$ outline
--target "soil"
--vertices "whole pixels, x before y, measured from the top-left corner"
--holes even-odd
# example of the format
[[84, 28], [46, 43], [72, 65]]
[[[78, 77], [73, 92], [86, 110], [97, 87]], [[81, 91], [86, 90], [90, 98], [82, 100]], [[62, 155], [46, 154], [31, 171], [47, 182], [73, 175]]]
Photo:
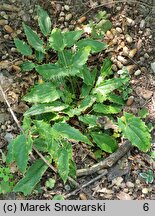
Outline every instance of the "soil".
[[[29, 73], [21, 74], [19, 65], [23, 60], [16, 50], [13, 40], [16, 36], [23, 38], [22, 22], [25, 22], [34, 29], [38, 30], [36, 11], [35, 5], [40, 4], [50, 15], [54, 27], [59, 27], [63, 30], [66, 29], [73, 30], [79, 23], [79, 18], [84, 17], [80, 25], [85, 25], [96, 15], [98, 11], [105, 10], [109, 14], [109, 18], [113, 24], [112, 28], [117, 30], [119, 34], [117, 43], [114, 43], [114, 34], [110, 35], [112, 31], [107, 33], [104, 39], [109, 45], [106, 55], [112, 59], [113, 63], [113, 70], [116, 72], [124, 66], [128, 67], [131, 77], [131, 85], [133, 90], [124, 110], [137, 115], [140, 109], [147, 108], [149, 112], [148, 116], [144, 118], [145, 123], [152, 125], [152, 145], [151, 152], [155, 151], [155, 48], [155, 0], [129, 1], [123, 1], [118, 3], [115, 0], [111, 5], [109, 0], [68, 0], [64, 1], [22, 0], [0, 0], [0, 47], [1, 51], [0, 56], [0, 82], [9, 102], [19, 121], [22, 121], [22, 115], [28, 107], [21, 99], [31, 85], [40, 78], [34, 73]], [[114, 200], [141, 200], [146, 199], [155, 200], [155, 182], [147, 184], [139, 174], [150, 170], [155, 171], [155, 161], [151, 158], [150, 154], [144, 154], [134, 148], [114, 166], [108, 170], [108, 174], [87, 187], [82, 191], [68, 198], [73, 200], [77, 199]], [[2, 151], [5, 155], [7, 144], [20, 132], [9, 111], [2, 94], [0, 92], [0, 157]], [[43, 178], [41, 194], [36, 189], [31, 196], [25, 197], [21, 194], [10, 193], [2, 197], [2, 199], [52, 199], [55, 194], [69, 194], [73, 189], [70, 184], [63, 185], [62, 181], [56, 176], [56, 185], [54, 189], [48, 191], [43, 185], [44, 181], [51, 175], [50, 168]], [[74, 148], [75, 159], [78, 167], [80, 168], [86, 165], [90, 166], [95, 163], [84, 145], [77, 144]], [[94, 174], [78, 178], [77, 182], [81, 185], [83, 185], [100, 174]], [[123, 54], [123, 47], [127, 47], [129, 51], [130, 55], [125, 56], [127, 62], [120, 58]], [[15, 165], [12, 172], [18, 174]], [[0, 165], [4, 165], [2, 159], [0, 158]], [[120, 170], [120, 166], [125, 167]], [[101, 62], [103, 57], [98, 60]]]

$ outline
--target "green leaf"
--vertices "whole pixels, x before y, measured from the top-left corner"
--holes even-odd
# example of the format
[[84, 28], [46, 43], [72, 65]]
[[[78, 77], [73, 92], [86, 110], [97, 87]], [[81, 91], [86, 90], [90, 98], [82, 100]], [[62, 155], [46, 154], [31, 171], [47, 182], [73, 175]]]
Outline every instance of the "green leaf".
[[82, 73], [83, 77], [82, 77], [85, 84], [92, 86], [93, 86], [94, 80], [91, 73], [87, 67], [84, 67], [82, 71]]
[[140, 118], [146, 118], [147, 117], [149, 113], [147, 108], [143, 107], [145, 108], [143, 108], [140, 110], [139, 110], [138, 114]]
[[54, 180], [56, 179], [50, 178], [46, 181], [45, 185], [47, 189], [48, 188], [53, 189], [55, 185], [56, 181]]
[[21, 172], [24, 173], [27, 167], [27, 165], [29, 158], [29, 153], [31, 152], [32, 146], [32, 141], [30, 137], [26, 138], [25, 135], [20, 135], [16, 138], [16, 142], [14, 144], [14, 157], [18, 167]]
[[120, 118], [118, 118], [118, 125], [123, 134], [123, 136], [129, 140], [132, 144], [133, 145], [139, 148], [141, 151], [146, 152], [150, 149], [151, 145], [151, 136], [147, 127], [143, 121], [139, 118], [134, 116], [134, 115], [127, 113], [126, 113]]
[[73, 67], [78, 68], [80, 68], [87, 62], [89, 54], [90, 54], [90, 47], [87, 46], [83, 48], [76, 52], [73, 58]]
[[103, 81], [103, 80], [102, 76], [99, 76], [97, 81], [96, 86], [92, 91], [93, 94], [97, 94], [97, 96], [101, 98], [99, 101], [102, 102], [102, 99], [104, 101], [108, 94], [112, 92], [116, 89], [118, 89], [125, 84], [126, 80], [124, 77], [124, 79], [122, 78], [114, 78]]
[[91, 143], [87, 137], [82, 134], [79, 130], [74, 128], [75, 127], [72, 127], [66, 123], [56, 123], [55, 125], [54, 123], [53, 129], [57, 131], [63, 139], [64, 138], [65, 138], [77, 141], [78, 142], [80, 141], [88, 144], [92, 144]]
[[70, 176], [74, 179], [76, 179], [76, 165], [75, 161], [71, 160], [69, 162], [69, 176]]
[[43, 113], [54, 112], [59, 112], [67, 108], [69, 106], [60, 102], [54, 101], [56, 102], [46, 104], [42, 104], [34, 105], [24, 113], [25, 117], [27, 115], [38, 115]]
[[35, 64], [34, 63], [30, 61], [25, 61], [27, 62], [24, 62], [20, 65], [23, 72], [24, 71], [31, 71], [35, 66]]
[[45, 103], [52, 102], [60, 98], [60, 94], [59, 93], [56, 89], [56, 88], [52, 83], [48, 82], [45, 83], [36, 85], [32, 88], [31, 88], [30, 92], [25, 95], [23, 99], [28, 102], [33, 103]]
[[92, 115], [86, 114], [88, 115], [80, 116], [78, 118], [79, 120], [88, 125], [92, 127], [98, 126], [97, 125], [97, 123], [96, 122], [98, 118], [98, 116]]
[[110, 135], [96, 132], [92, 132], [91, 135], [93, 139], [93, 140], [101, 150], [102, 150], [109, 153], [113, 153], [115, 150], [116, 152], [116, 150], [118, 146], [116, 140], [111, 137]]
[[95, 104], [93, 108], [94, 111], [99, 113], [108, 114], [113, 114], [121, 112], [122, 109], [123, 108], [117, 105], [109, 105], [99, 104]]
[[63, 51], [65, 46], [63, 39], [63, 35], [60, 29], [54, 28], [51, 33], [51, 34], [49, 38], [49, 46], [55, 50], [56, 51]]
[[83, 113], [93, 105], [96, 99], [95, 97], [88, 95], [87, 97], [83, 99], [77, 108], [73, 108], [69, 109], [66, 111], [64, 112], [68, 115], [70, 116], [68, 117], [73, 117], [74, 115], [78, 115], [77, 116], [81, 114], [82, 113]]
[[68, 151], [65, 149], [61, 149], [60, 153], [59, 151], [58, 166], [58, 170], [59, 174], [62, 179], [65, 184], [66, 182], [68, 177], [69, 171], [69, 164]]
[[46, 36], [50, 33], [51, 29], [51, 21], [49, 16], [45, 10], [43, 10], [39, 5], [37, 9], [38, 18], [38, 22], [41, 32]]
[[55, 195], [53, 199], [51, 200], [64, 200], [64, 196], [62, 195]]
[[48, 149], [49, 143], [43, 139], [39, 138], [37, 138], [33, 140], [33, 145], [41, 152], [48, 152]]
[[103, 50], [104, 50], [108, 47], [107, 44], [91, 39], [83, 39], [79, 41], [76, 43], [76, 44], [79, 49], [81, 49], [88, 46], [91, 48], [91, 52], [93, 53], [97, 53], [102, 51]]
[[15, 37], [14, 42], [16, 46], [18, 51], [23, 55], [28, 56], [32, 55], [32, 50], [28, 44], [24, 41], [17, 38], [16, 39]]
[[41, 63], [45, 57], [45, 54], [39, 51], [35, 50], [35, 56], [38, 62]]
[[72, 31], [64, 32], [63, 34], [63, 38], [65, 46], [66, 48], [66, 46], [69, 47], [73, 46], [78, 39], [80, 38], [84, 31], [82, 30], [78, 30], [76, 31]]
[[25, 34], [29, 43], [35, 50], [45, 53], [44, 46], [43, 48], [44, 43], [39, 37], [30, 27], [23, 23], [23, 26]]
[[51, 79], [62, 77], [69, 76], [69, 75], [68, 71], [64, 68], [59, 66], [60, 65], [52, 64], [42, 64], [44, 65], [40, 65], [36, 66], [36, 70], [39, 74], [43, 76], [44, 79], [49, 80], [53, 80]]
[[10, 163], [14, 162], [14, 144], [16, 141], [16, 139], [13, 139], [9, 144], [7, 147], [8, 149], [7, 157], [6, 158], [6, 163], [8, 164], [12, 164]]
[[101, 27], [102, 31], [106, 32], [112, 28], [112, 23], [108, 20], [106, 20]]
[[80, 98], [84, 98], [88, 96], [92, 88], [92, 86], [84, 84], [83, 84], [81, 92]]
[[36, 185], [40, 180], [46, 170], [47, 170], [48, 166], [40, 159], [38, 160], [36, 160], [33, 165], [29, 168], [23, 179], [22, 179], [18, 182], [14, 188], [14, 192], [23, 192], [25, 196], [30, 195]]
[[108, 100], [116, 104], [120, 105], [124, 105], [124, 101], [121, 96], [119, 96], [113, 93], [110, 93], [107, 97]]
[[18, 135], [9, 145], [7, 159], [7, 163], [12, 163], [10, 162], [16, 161], [18, 167], [21, 172], [24, 173], [27, 167], [27, 165], [29, 157], [29, 153], [31, 152], [32, 146], [32, 141], [30, 137], [26, 138], [25, 135], [21, 134], [22, 135]]
[[105, 77], [110, 75], [111, 71], [112, 63], [110, 59], [105, 59], [101, 68], [100, 72], [103, 78], [105, 78]]
[[32, 122], [30, 117], [26, 116], [24, 116], [23, 120], [23, 124], [22, 127], [26, 133], [28, 131], [31, 129], [31, 124]]

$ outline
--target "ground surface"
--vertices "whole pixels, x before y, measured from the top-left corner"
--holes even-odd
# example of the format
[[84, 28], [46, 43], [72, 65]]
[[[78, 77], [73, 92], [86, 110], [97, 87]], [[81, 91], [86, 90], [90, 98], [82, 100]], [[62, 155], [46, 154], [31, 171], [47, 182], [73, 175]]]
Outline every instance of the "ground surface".
[[[149, 115], [144, 119], [146, 123], [150, 123], [155, 124], [155, 65], [152, 65], [155, 61], [155, 1], [131, 1], [131, 3], [118, 3], [108, 4], [110, 0], [102, 0], [98, 1], [92, 0], [55, 1], [29, 0], [8, 0], [6, 1], [0, 0], [0, 51], [1, 49], [0, 58], [0, 78], [3, 89], [7, 96], [8, 100], [20, 121], [22, 119], [22, 115], [28, 106], [20, 100], [25, 93], [28, 87], [34, 83], [38, 78], [35, 73], [27, 74], [22, 74], [18, 71], [21, 69], [17, 66], [21, 63], [22, 59], [16, 50], [13, 41], [14, 36], [22, 37], [22, 22], [25, 22], [37, 30], [35, 4], [39, 4], [47, 10], [51, 17], [54, 26], [58, 26], [62, 29], [67, 28], [71, 30], [75, 28], [80, 17], [86, 16], [85, 25], [100, 10], [106, 10], [109, 14], [109, 18], [113, 24], [113, 29], [120, 31], [117, 43], [114, 43], [114, 33], [107, 34], [104, 40], [109, 44], [109, 49], [106, 55], [111, 57], [114, 64], [112, 68], [116, 71], [124, 66], [128, 66], [132, 78], [131, 83], [133, 90], [131, 94], [131, 98], [124, 110], [136, 114], [143, 106], [149, 109]], [[86, 188], [87, 195], [82, 192], [75, 196], [71, 196], [70, 199], [128, 199], [126, 200], [135, 199], [155, 199], [155, 184], [146, 184], [144, 180], [140, 178], [139, 173], [148, 171], [150, 169], [155, 170], [155, 164], [149, 155], [145, 155], [133, 149], [110, 171], [108, 175], [97, 181]], [[19, 131], [7, 108], [4, 99], [0, 93], [0, 150], [5, 153], [8, 142], [17, 135]], [[43, 188], [44, 192], [40, 195], [35, 193], [30, 197], [23, 197], [23, 195], [12, 194], [2, 198], [11, 199], [50, 199], [56, 194], [69, 193], [71, 189], [69, 185], [64, 186], [58, 177], [56, 188], [48, 191]], [[88, 159], [89, 157], [85, 150], [84, 146], [77, 145], [75, 151], [77, 154], [76, 161], [80, 167], [86, 164], [94, 163], [94, 161]], [[124, 57], [128, 60], [125, 62], [117, 56], [123, 55], [122, 51], [124, 46], [130, 50], [131, 55]], [[97, 176], [95, 175], [79, 178], [78, 183], [83, 184]], [[153, 129], [152, 134], [152, 150], [155, 149], [155, 132]], [[125, 164], [124, 172], [120, 172], [118, 168], [119, 164]], [[0, 159], [0, 164], [3, 164], [1, 158]], [[16, 172], [15, 168], [11, 171]], [[3, 6], [8, 3], [8, 6]], [[135, 54], [133, 49], [136, 49]], [[102, 55], [100, 60], [102, 62]], [[105, 3], [107, 4], [101, 7]]]

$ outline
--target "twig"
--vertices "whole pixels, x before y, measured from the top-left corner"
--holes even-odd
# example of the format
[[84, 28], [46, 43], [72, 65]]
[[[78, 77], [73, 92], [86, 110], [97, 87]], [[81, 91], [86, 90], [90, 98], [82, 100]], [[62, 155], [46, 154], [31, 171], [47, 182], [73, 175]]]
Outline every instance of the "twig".
[[125, 0], [115, 0], [117, 1], [113, 1], [101, 4], [91, 8], [81, 15], [80, 17], [82, 17], [88, 13], [92, 10], [96, 9], [103, 6], [109, 5], [115, 3], [137, 3], [143, 5], [147, 7], [154, 8], [155, 6], [152, 5], [152, 6], [146, 3], [139, 1], [133, 0], [129, 0], [128, 2]]
[[106, 169], [111, 167], [121, 158], [130, 150], [132, 146], [130, 142], [128, 141], [125, 142], [125, 143], [120, 146], [118, 150], [109, 156], [109, 157], [98, 163], [89, 168], [86, 168], [77, 170], [77, 176], [89, 175], [94, 173], [102, 169]]
[[65, 198], [65, 199], [70, 197], [71, 196], [75, 195], [81, 191], [79, 190], [81, 190], [86, 187], [98, 180], [107, 174], [109, 172], [106, 170], [104, 170], [103, 173], [94, 178], [88, 182], [84, 184], [81, 186], [79, 184], [79, 188], [64, 196]]

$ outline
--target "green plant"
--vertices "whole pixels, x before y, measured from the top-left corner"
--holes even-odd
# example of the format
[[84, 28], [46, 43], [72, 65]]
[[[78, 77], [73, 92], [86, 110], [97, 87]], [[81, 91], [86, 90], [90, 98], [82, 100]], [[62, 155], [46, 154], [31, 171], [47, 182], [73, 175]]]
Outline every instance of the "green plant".
[[140, 173], [140, 175], [144, 180], [145, 178], [145, 182], [148, 183], [146, 184], [153, 183], [154, 179], [153, 171], [152, 170], [148, 170], [148, 172], [146, 172]]
[[13, 177], [13, 176], [10, 172], [10, 171], [9, 167], [1, 167], [0, 165], [0, 194], [5, 194], [11, 192], [15, 183], [14, 184]]
[[[151, 138], [147, 127], [141, 119], [131, 114], [126, 113], [117, 120], [117, 114], [122, 115], [123, 106], [128, 92], [122, 97], [125, 90], [129, 88], [129, 83], [130, 77], [127, 70], [124, 67], [118, 74], [114, 74], [111, 68], [112, 64], [109, 59], [105, 59], [100, 69], [96, 67], [90, 69], [88, 63], [89, 55], [94, 55], [106, 49], [107, 45], [99, 41], [86, 37], [81, 40], [81, 35], [85, 36], [83, 30], [63, 32], [59, 29], [55, 28], [51, 31], [51, 22], [46, 12], [38, 6], [38, 18], [40, 29], [43, 34], [41, 39], [28, 25], [23, 24], [24, 31], [27, 39], [28, 44], [24, 40], [15, 39], [15, 43], [18, 50], [22, 55], [28, 56], [33, 54], [35, 58], [34, 62], [30, 61], [25, 61], [21, 66], [23, 71], [30, 71], [34, 68], [42, 77], [42, 83], [36, 83], [24, 97], [23, 100], [34, 105], [25, 112], [22, 127], [25, 132], [17, 136], [8, 146], [7, 163], [9, 164], [15, 161], [19, 169], [24, 176], [14, 187], [14, 192], [22, 192], [26, 195], [30, 194], [42, 177], [48, 167], [41, 159], [36, 160], [32, 165], [29, 162], [29, 155], [33, 151], [32, 144], [39, 151], [43, 153], [46, 159], [50, 163], [54, 163], [58, 170], [59, 175], [65, 183], [69, 176], [76, 179], [76, 165], [73, 158], [72, 149], [72, 142], [78, 143], [82, 142], [88, 145], [94, 152], [98, 149], [105, 152], [112, 153], [118, 148], [119, 134], [121, 134], [128, 139], [141, 150], [145, 152], [149, 150]], [[58, 54], [56, 60], [52, 61], [52, 56]], [[45, 63], [47, 54], [50, 63]]]

